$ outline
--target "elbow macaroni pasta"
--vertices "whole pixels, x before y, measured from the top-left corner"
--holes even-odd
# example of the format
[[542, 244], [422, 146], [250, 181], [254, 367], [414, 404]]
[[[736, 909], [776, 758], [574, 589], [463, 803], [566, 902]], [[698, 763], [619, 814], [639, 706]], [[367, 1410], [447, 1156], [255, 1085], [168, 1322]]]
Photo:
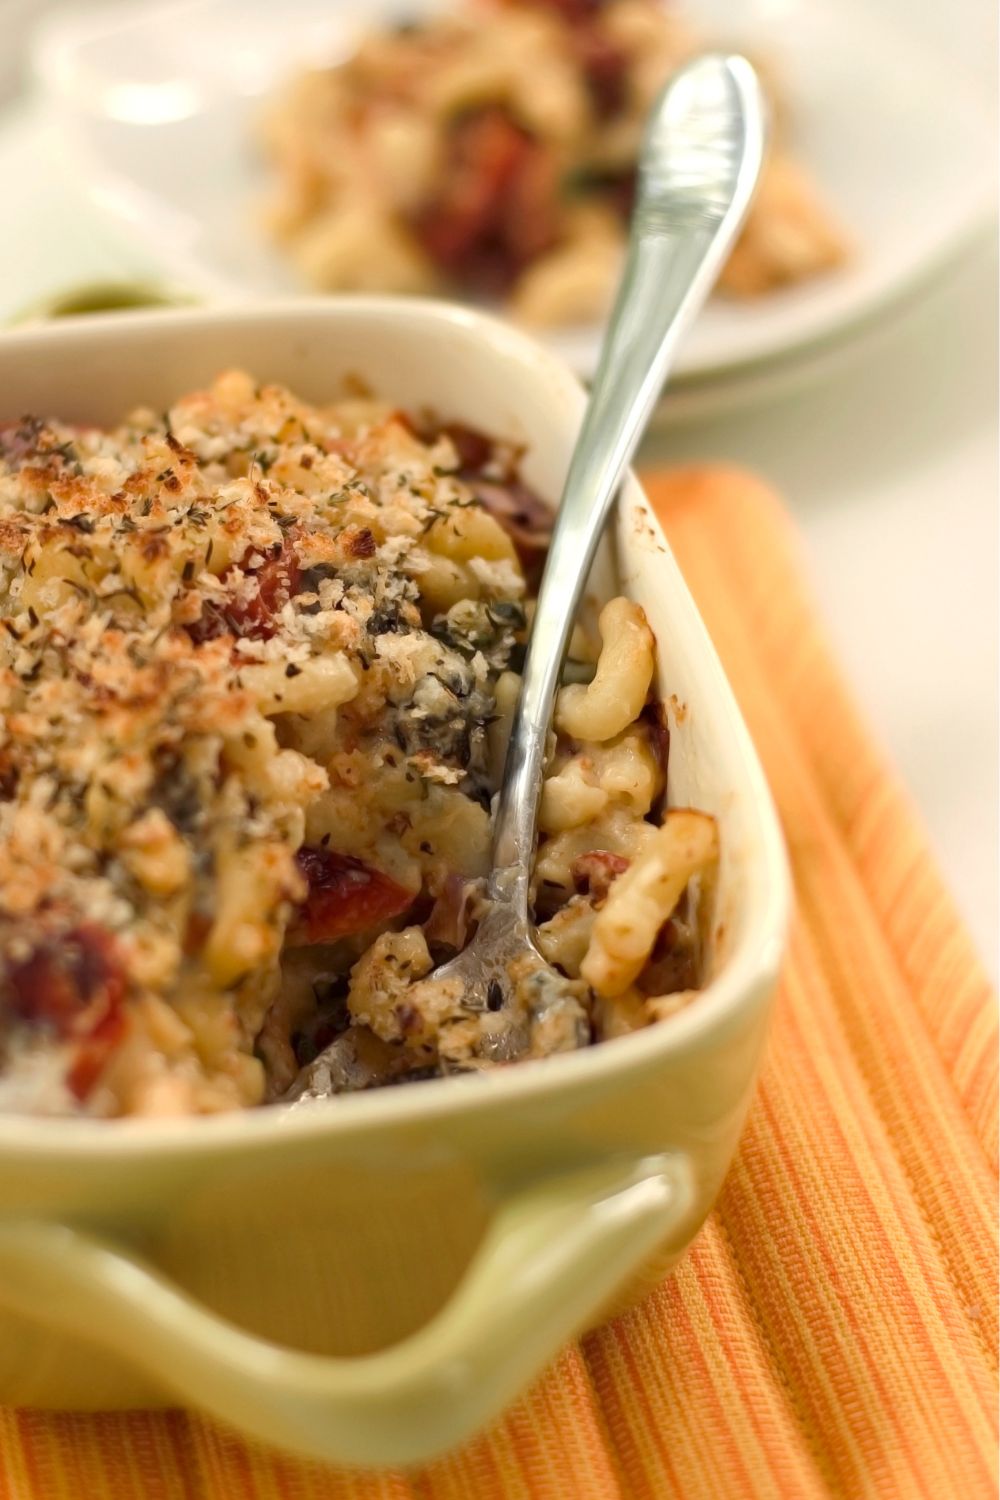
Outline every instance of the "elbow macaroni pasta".
[[599, 623], [602, 645], [594, 680], [587, 686], [571, 685], [560, 690], [556, 708], [556, 726], [575, 739], [604, 742], [620, 734], [639, 716], [648, 693], [654, 666], [654, 641], [642, 610], [630, 601], [621, 598], [610, 601], [601, 612]]
[[670, 917], [689, 880], [715, 865], [718, 855], [715, 821], [703, 814], [680, 809], [670, 813], [648, 846], [611, 888], [607, 901], [595, 921], [588, 950], [580, 972], [598, 995], [606, 999], [621, 996], [635, 982], [649, 958], [662, 925]]

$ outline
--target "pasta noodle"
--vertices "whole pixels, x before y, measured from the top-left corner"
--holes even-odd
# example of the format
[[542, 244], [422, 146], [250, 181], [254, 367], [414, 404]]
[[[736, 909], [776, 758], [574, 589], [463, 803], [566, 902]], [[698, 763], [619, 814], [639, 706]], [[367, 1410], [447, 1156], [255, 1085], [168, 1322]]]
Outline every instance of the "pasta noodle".
[[646, 699], [653, 673], [654, 661], [654, 641], [641, 609], [630, 601], [620, 598], [609, 602], [601, 612], [599, 623], [602, 645], [595, 676], [589, 686], [571, 685], [561, 689], [556, 706], [556, 723], [558, 728], [574, 738], [603, 742], [621, 734], [638, 716]]

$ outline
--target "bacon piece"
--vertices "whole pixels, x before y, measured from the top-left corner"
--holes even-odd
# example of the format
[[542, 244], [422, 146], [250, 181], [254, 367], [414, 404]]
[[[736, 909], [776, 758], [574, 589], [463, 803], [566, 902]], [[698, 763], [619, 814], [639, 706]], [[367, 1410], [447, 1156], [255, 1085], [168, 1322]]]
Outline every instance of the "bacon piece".
[[668, 770], [670, 742], [670, 731], [666, 711], [662, 702], [655, 701], [646, 704], [640, 715], [640, 720], [648, 728], [650, 745], [665, 784]]
[[413, 904], [413, 895], [383, 873], [371, 868], [356, 858], [316, 846], [304, 846], [297, 853], [297, 863], [308, 884], [308, 895], [299, 913], [299, 928], [309, 943], [326, 943], [362, 932], [407, 910]]
[[80, 1101], [86, 1097], [127, 1028], [124, 1007], [126, 988], [125, 971], [111, 934], [94, 923], [83, 923], [68, 932], [39, 940], [25, 959], [8, 962], [4, 978], [12, 1010], [22, 1021], [52, 1030], [61, 1040], [79, 1043], [67, 1077], [67, 1085]]
[[498, 482], [462, 475], [476, 496], [510, 536], [529, 584], [534, 585], [538, 581], [550, 541], [554, 517], [551, 509], [527, 486], [519, 480], [511, 479]]
[[479, 430], [458, 422], [452, 422], [433, 427], [424, 434], [425, 441], [432, 443], [442, 436], [446, 436], [454, 446], [459, 462], [459, 469], [463, 477], [480, 472], [491, 461], [495, 445], [493, 439]]
[[627, 869], [630, 863], [628, 859], [609, 851], [599, 849], [586, 852], [575, 859], [571, 867], [571, 873], [577, 889], [582, 892], [586, 891], [599, 901], [605, 899], [612, 882]]
[[553, 514], [551, 508], [529, 487], [518, 478], [509, 454], [501, 451], [499, 456], [503, 466], [501, 477], [486, 476], [483, 472], [498, 462], [497, 446], [493, 439], [479, 430], [460, 423], [430, 424], [420, 430], [422, 440], [432, 445], [440, 436], [447, 436], [455, 449], [459, 462], [458, 477], [470, 487], [480, 502], [500, 523], [513, 541], [529, 583], [538, 577], [551, 537]]
[[256, 581], [257, 591], [246, 600], [234, 598], [228, 601], [206, 601], [198, 620], [186, 626], [187, 633], [196, 645], [226, 634], [257, 640], [271, 639], [275, 631], [274, 617], [299, 589], [301, 571], [294, 550], [287, 543], [278, 545], [259, 567], [251, 568], [246, 565], [253, 552], [249, 552], [240, 563], [229, 566], [221, 576], [222, 583], [232, 582], [247, 576]]
[[700, 971], [700, 948], [696, 926], [671, 919], [662, 926], [650, 958], [637, 982], [637, 988], [644, 994], [652, 996], [664, 995], [697, 988], [703, 981]]

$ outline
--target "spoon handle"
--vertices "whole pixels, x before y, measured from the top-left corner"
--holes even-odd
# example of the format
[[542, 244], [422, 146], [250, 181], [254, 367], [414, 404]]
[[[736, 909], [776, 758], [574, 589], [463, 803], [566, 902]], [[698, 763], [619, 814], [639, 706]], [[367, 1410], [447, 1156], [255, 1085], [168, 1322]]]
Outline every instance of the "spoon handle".
[[623, 474], [662, 391], [680, 338], [712, 289], [745, 216], [761, 166], [765, 134], [765, 111], [759, 83], [751, 66], [739, 56], [706, 55], [687, 66], [665, 87], [651, 113], [640, 158], [637, 195], [624, 273], [607, 329], [589, 402], [566, 479], [537, 602], [496, 812], [490, 894], [526, 917], [531, 864], [544, 768], [546, 739], [564, 657], [579, 603], [602, 531]]

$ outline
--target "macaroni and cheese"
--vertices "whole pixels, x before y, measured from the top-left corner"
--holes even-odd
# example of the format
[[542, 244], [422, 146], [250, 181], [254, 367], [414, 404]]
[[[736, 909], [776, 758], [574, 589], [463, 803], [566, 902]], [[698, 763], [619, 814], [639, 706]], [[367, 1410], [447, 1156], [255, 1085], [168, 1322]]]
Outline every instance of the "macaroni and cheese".
[[[473, 430], [399, 412], [365, 397], [321, 407], [232, 371], [160, 413], [140, 409], [112, 433], [29, 417], [0, 429], [0, 1108], [104, 1116], [215, 1112], [283, 1098], [318, 1052], [329, 1056], [331, 1088], [348, 1090], [497, 1065], [481, 1016], [432, 976], [435, 966], [461, 948], [482, 914], [490, 851], [490, 809], [502, 764], [549, 513], [520, 477], [516, 449]], [[698, 812], [664, 808], [667, 734], [651, 693], [656, 645], [640, 607], [619, 597], [576, 627], [555, 720], [533, 880], [539, 949], [577, 997], [566, 1025], [536, 1016], [518, 1056], [565, 1050], [647, 1024], [683, 1004], [697, 984], [699, 919], [717, 857], [715, 822]]]
[[[264, 121], [263, 145], [276, 181], [267, 221], [275, 237], [308, 282], [325, 289], [416, 292], [450, 290], [502, 298], [516, 317], [537, 325], [587, 323], [605, 313], [618, 279], [642, 130], [654, 98], [672, 72], [702, 49], [702, 39], [665, 0], [465, 0], [422, 21], [369, 32], [346, 61], [296, 77], [275, 100]], [[844, 240], [805, 173], [790, 154], [780, 122], [749, 220], [719, 284], [732, 295], [751, 296], [828, 271], [845, 257]]]

